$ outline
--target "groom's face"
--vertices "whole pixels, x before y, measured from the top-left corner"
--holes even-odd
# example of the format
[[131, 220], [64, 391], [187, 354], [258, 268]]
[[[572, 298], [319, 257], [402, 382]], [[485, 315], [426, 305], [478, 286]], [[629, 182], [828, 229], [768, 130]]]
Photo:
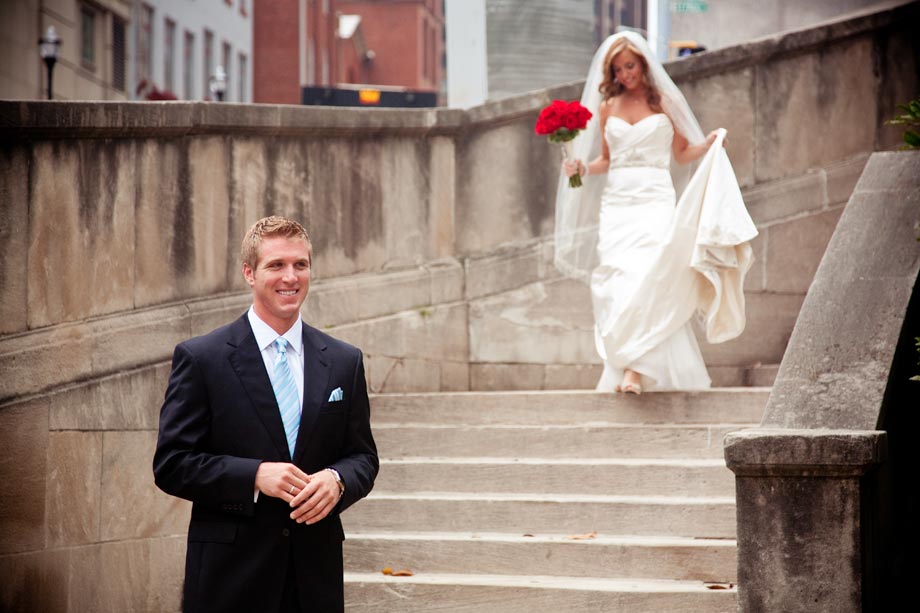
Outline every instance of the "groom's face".
[[254, 308], [257, 315], [281, 335], [289, 329], [300, 315], [300, 309], [308, 293], [311, 276], [311, 250], [309, 244], [302, 239], [277, 236], [264, 238], [260, 244], [259, 255], [255, 269], [246, 264], [243, 265], [243, 274], [253, 291]]

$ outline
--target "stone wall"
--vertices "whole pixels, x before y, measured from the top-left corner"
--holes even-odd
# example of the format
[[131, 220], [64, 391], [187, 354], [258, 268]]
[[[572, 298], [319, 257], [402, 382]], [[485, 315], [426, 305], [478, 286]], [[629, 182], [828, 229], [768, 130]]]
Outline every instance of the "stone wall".
[[920, 539], [915, 517], [920, 506], [915, 477], [920, 466], [914, 438], [920, 423], [920, 383], [909, 379], [918, 374], [916, 344], [920, 328], [920, 152], [874, 153], [847, 205], [809, 291], [771, 393], [760, 428], [728, 434], [725, 444], [726, 461], [736, 475], [740, 599], [741, 611], [813, 611], [817, 602], [822, 610], [859, 611], [894, 610], [912, 594], [912, 579], [920, 568], [915, 555]]
[[[519, 292], [525, 303], [541, 296], [538, 284], [563, 285], [550, 265], [557, 152], [531, 132], [536, 113], [551, 99], [578, 97], [579, 83], [465, 110], [360, 110], [252, 105], [0, 102], [0, 446], [0, 479], [8, 485], [0, 496], [0, 608], [16, 610], [176, 610], [188, 506], [155, 490], [150, 469], [157, 417], [173, 345], [239, 316], [250, 300], [238, 272], [237, 244], [245, 228], [262, 214], [279, 213], [302, 218], [313, 233], [318, 275], [305, 312], [309, 321], [365, 348], [371, 390], [461, 390], [489, 382], [506, 358], [479, 343], [490, 330], [474, 324], [492, 316], [505, 292]], [[851, 21], [686, 59], [669, 66], [708, 129], [722, 124], [730, 130], [729, 151], [762, 234], [755, 245], [760, 262], [748, 281], [750, 311], [763, 314], [731, 360], [779, 360], [803, 297], [844, 202], [871, 151], [892, 146], [897, 132], [881, 127], [895, 103], [917, 93], [917, 51], [907, 29], [916, 12], [897, 9]], [[541, 342], [528, 317], [514, 320], [514, 306], [500, 310], [503, 318], [522, 325], [503, 329], [514, 362], [536, 353], [531, 381], [559, 388], [582, 376], [582, 332], [575, 325], [567, 343]], [[560, 328], [570, 300], [551, 304]]]

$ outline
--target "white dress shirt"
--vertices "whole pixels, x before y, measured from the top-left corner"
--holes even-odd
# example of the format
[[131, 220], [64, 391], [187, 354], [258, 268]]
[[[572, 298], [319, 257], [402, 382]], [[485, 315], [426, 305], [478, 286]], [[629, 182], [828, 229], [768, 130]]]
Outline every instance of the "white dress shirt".
[[[301, 407], [303, 406], [304, 376], [304, 358], [302, 328], [302, 320], [298, 317], [293, 326], [281, 335], [289, 344], [288, 361], [294, 381], [297, 387]], [[256, 315], [253, 307], [249, 308], [248, 319], [254, 334], [270, 379], [273, 375], [278, 353], [274, 345], [274, 341], [279, 338], [278, 333]], [[298, 359], [292, 359], [292, 354], [296, 355]]]
[[[289, 344], [288, 355], [288, 363], [298, 391], [301, 409], [303, 405], [304, 385], [304, 358], [302, 328], [302, 320], [298, 317], [293, 326], [281, 335]], [[268, 374], [270, 380], [274, 372], [274, 366], [279, 355], [274, 345], [274, 341], [279, 338], [278, 334], [256, 314], [252, 305], [247, 315]], [[258, 502], [259, 491], [257, 488], [254, 493], [254, 502]], [[297, 359], [292, 359], [292, 354], [296, 355]]]

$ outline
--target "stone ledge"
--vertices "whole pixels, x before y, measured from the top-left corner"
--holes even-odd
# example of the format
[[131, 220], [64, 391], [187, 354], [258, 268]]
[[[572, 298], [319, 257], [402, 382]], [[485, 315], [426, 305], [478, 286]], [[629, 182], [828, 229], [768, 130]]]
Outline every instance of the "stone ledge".
[[[69, 102], [12, 100], [0, 101], [0, 134], [4, 139], [65, 138], [128, 138], [153, 135], [182, 136], [196, 134], [222, 134], [342, 135], [359, 131], [363, 134], [452, 134], [471, 124], [483, 126], [504, 123], [532, 114], [554, 98], [579, 98], [584, 81], [577, 81], [553, 88], [530, 92], [490, 102], [468, 110], [440, 108], [422, 109], [362, 109], [292, 105], [247, 104], [196, 102]], [[917, 6], [902, 1], [868, 8], [822, 25], [766, 37], [744, 44], [696, 55], [665, 63], [669, 74], [679, 83], [749, 66], [756, 66], [769, 59], [804, 52], [816, 47], [878, 30], [897, 23], [908, 23], [917, 18]]]
[[167, 136], [174, 137], [205, 134], [310, 135], [340, 136], [358, 131], [365, 136], [381, 133], [392, 134], [447, 134], [455, 132], [467, 123], [466, 112], [454, 109], [359, 109], [332, 107], [255, 104], [217, 104], [206, 102], [73, 102], [8, 100], [0, 102], [0, 133], [5, 139], [66, 138], [131, 138], [151, 136]]
[[915, 22], [918, 17], [918, 6], [911, 6], [912, 2], [902, 0], [870, 7], [818, 25], [759, 38], [747, 43], [686, 57], [665, 63], [668, 73], [679, 85], [687, 80], [748, 66], [757, 66], [771, 59], [795, 54], [884, 28], [893, 24]]
[[465, 279], [465, 299], [472, 300], [517, 289], [534, 282], [561, 277], [552, 263], [553, 253], [553, 240], [542, 238], [509, 245], [490, 253], [465, 257], [463, 264]]
[[[241, 292], [166, 304], [108, 315], [80, 322], [55, 325], [0, 338], [0, 368], [5, 374], [0, 383], [0, 402], [46, 392], [67, 384], [106, 376], [168, 360], [175, 345], [193, 336], [204, 334], [239, 317], [250, 304], [249, 292]], [[443, 260], [415, 269], [343, 277], [315, 284], [304, 310], [308, 320], [321, 329], [338, 324], [353, 324], [428, 306], [457, 301], [463, 293], [463, 270], [458, 262]], [[391, 291], [395, 284], [402, 291]]]
[[757, 428], [729, 433], [724, 440], [726, 465], [739, 477], [858, 477], [885, 460], [887, 456], [887, 433], [880, 431], [828, 430], [793, 430]]
[[866, 431], [877, 427], [892, 362], [920, 268], [920, 245], [915, 241], [920, 220], [920, 152], [873, 153], [840, 219], [799, 313], [762, 422], [764, 426], [775, 427]]

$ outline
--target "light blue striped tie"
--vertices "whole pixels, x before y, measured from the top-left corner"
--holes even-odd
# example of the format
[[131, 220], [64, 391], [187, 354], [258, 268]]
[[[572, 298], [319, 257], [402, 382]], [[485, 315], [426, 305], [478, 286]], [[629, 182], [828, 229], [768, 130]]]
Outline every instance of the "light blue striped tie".
[[272, 379], [273, 388], [278, 404], [287, 439], [291, 457], [293, 458], [301, 415], [301, 410], [298, 392], [287, 357], [287, 341], [280, 337], [273, 342], [278, 354], [274, 369], [274, 375]]

